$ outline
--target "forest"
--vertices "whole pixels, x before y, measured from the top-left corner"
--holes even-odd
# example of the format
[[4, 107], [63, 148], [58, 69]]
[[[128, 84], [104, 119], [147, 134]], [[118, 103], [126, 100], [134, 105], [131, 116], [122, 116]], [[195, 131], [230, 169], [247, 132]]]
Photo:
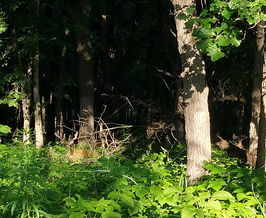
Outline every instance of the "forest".
[[143, 218], [244, 217], [266, 217], [266, 147], [266, 63], [265, 42], [266, 0], [76, 0], [1, 0], [0, 7], [0, 218], [37, 218], [41, 217], [66, 218], [116, 218], [139, 217]]

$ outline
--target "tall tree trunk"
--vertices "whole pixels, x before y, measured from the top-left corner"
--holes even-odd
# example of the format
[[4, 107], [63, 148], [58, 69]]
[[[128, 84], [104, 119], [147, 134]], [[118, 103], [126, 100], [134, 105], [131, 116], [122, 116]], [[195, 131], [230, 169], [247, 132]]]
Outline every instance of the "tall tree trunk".
[[251, 118], [249, 134], [250, 141], [249, 144], [249, 158], [248, 162], [253, 163], [254, 163], [255, 165], [258, 148], [259, 141], [259, 137], [261, 125], [264, 125], [263, 122], [260, 124], [260, 120], [261, 112], [263, 112], [263, 110], [261, 110], [261, 104], [262, 96], [261, 89], [263, 73], [264, 51], [264, 28], [259, 25], [263, 25], [265, 24], [260, 24], [256, 26], [257, 31], [256, 40], [255, 62], [255, 72], [257, 76], [255, 77], [253, 82], [252, 101]]
[[[55, 110], [55, 132], [59, 133], [58, 134], [63, 136], [64, 135], [63, 122], [63, 109], [62, 105], [63, 99], [63, 79], [65, 68], [65, 59], [66, 51], [66, 46], [63, 46], [61, 56], [61, 65], [59, 71], [58, 77], [57, 79], [58, 83], [57, 88]], [[69, 33], [69, 31], [67, 30], [65, 30], [65, 40], [66, 42], [66, 38]], [[56, 139], [57, 140], [58, 140], [57, 136]]]
[[[92, 45], [90, 41], [90, 35], [80, 31], [81, 32], [77, 32], [77, 51], [78, 55], [79, 75], [79, 88], [80, 110], [80, 115], [81, 121], [80, 119], [79, 140], [79, 144], [86, 144], [94, 142], [94, 83], [93, 60], [93, 52]], [[80, 0], [80, 5], [82, 8], [83, 20], [79, 21], [79, 25], [83, 26], [84, 32], [88, 27], [88, 23], [90, 8], [90, 4], [86, 1]]]
[[113, 71], [114, 69], [113, 64], [114, 52], [112, 46], [113, 45], [110, 45], [112, 34], [109, 34], [110, 28], [110, 24], [108, 19], [107, 6], [107, 0], [103, 0], [101, 4], [101, 15], [102, 19], [101, 24], [101, 30], [100, 39], [102, 48], [101, 49], [101, 58], [102, 80], [102, 91], [104, 95], [102, 97], [102, 104], [105, 106], [102, 108], [105, 108], [105, 112], [103, 116], [106, 122], [110, 121], [111, 115], [114, 111], [113, 98], [110, 96], [113, 95], [113, 91], [114, 86], [113, 81]]
[[23, 82], [21, 84], [20, 89], [22, 96], [22, 104], [21, 106], [23, 118], [23, 143], [28, 144], [30, 143], [30, 113], [31, 93], [31, 80], [32, 76], [31, 67], [31, 62], [28, 66], [28, 68], [26, 72], [25, 73], [23, 67], [22, 63], [21, 58], [17, 50], [17, 45], [16, 28], [12, 28], [12, 35], [15, 40], [14, 45], [14, 49], [16, 53], [17, 57], [17, 61], [18, 69], [20, 73], [22, 76], [22, 80]]
[[29, 144], [30, 134], [30, 105], [31, 99], [30, 95], [31, 91], [31, 85], [30, 81], [32, 76], [32, 73], [30, 64], [27, 70], [27, 73], [25, 73], [24, 83], [22, 84], [21, 85], [22, 100], [22, 104], [23, 122], [23, 141], [25, 144]]
[[[33, 89], [33, 97], [35, 104], [34, 117], [35, 115], [35, 132], [36, 148], [40, 149], [43, 145], [43, 130], [42, 123], [41, 108], [41, 104], [39, 88], [39, 42], [37, 41], [34, 46], [35, 46], [32, 59], [33, 67], [32, 65], [33, 75], [34, 86]], [[38, 18], [39, 14], [39, 9], [40, 1], [38, 0], [34, 0], [35, 4], [35, 13], [36, 19]], [[34, 31], [37, 37], [38, 37], [38, 26], [34, 24]]]
[[[252, 115], [251, 126], [253, 129], [250, 128], [250, 133], [253, 133], [253, 138], [251, 138], [250, 143], [249, 153], [253, 160], [247, 160], [251, 163], [256, 164], [257, 168], [261, 168], [265, 171], [266, 168], [265, 163], [265, 157], [262, 156], [265, 150], [265, 144], [266, 136], [265, 132], [266, 124], [266, 81], [265, 69], [266, 71], [265, 62], [265, 30], [264, 25], [265, 27], [265, 21], [261, 21], [257, 26], [256, 43], [255, 70], [255, 71], [258, 76], [254, 80], [253, 86], [252, 101]], [[254, 131], [253, 125], [257, 128]], [[256, 124], [259, 119], [259, 125]], [[256, 161], [256, 155], [257, 157], [257, 164]]]
[[[206, 84], [206, 78], [205, 65], [201, 54], [197, 49], [195, 45], [195, 39], [192, 35], [192, 28], [187, 28], [185, 24], [186, 20], [176, 20], [177, 37], [179, 52], [181, 56], [182, 68], [181, 76], [183, 81], [184, 97], [184, 101], [185, 107], [184, 111], [185, 123], [185, 129], [187, 148], [187, 170], [188, 182], [191, 184], [196, 183], [200, 177], [209, 173], [203, 168], [204, 161], [211, 161], [211, 148], [210, 125], [210, 119], [208, 103], [208, 96], [209, 90]], [[171, 0], [174, 6], [176, 15], [181, 14], [187, 14], [187, 9], [192, 7], [196, 9], [196, 2], [192, 0]]]

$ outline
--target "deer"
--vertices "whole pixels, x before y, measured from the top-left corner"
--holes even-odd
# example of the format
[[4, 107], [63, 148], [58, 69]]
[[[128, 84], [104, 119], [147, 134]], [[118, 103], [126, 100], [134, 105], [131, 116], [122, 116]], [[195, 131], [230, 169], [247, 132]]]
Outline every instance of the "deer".
[[91, 151], [80, 149], [73, 149], [71, 146], [75, 141], [78, 137], [78, 132], [77, 130], [72, 139], [71, 134], [69, 137], [67, 142], [65, 139], [65, 135], [59, 134], [59, 132], [54, 133], [56, 137], [60, 140], [61, 143], [66, 145], [66, 147], [69, 152], [70, 157], [78, 158], [82, 158], [89, 157], [97, 155], [97, 152], [95, 151]]
[[241, 149], [245, 151], [246, 155], [247, 162], [246, 163], [250, 165], [253, 168], [255, 168], [256, 164], [257, 156], [250, 153], [249, 150], [250, 149], [245, 149], [242, 143], [243, 139], [244, 140], [248, 138], [246, 136], [242, 136], [242, 135], [239, 137], [234, 134], [233, 133], [233, 138], [236, 142], [236, 146]]
[[216, 136], [221, 140], [215, 143], [220, 149], [227, 151], [228, 155], [232, 157], [236, 157], [241, 159], [251, 166], [253, 166], [253, 164], [249, 162], [250, 156], [248, 149], [245, 149], [242, 143], [243, 140], [247, 139], [247, 137], [242, 135], [240, 136], [236, 136], [234, 133], [232, 138], [233, 140], [233, 144], [232, 141], [229, 142], [221, 137], [218, 133]]

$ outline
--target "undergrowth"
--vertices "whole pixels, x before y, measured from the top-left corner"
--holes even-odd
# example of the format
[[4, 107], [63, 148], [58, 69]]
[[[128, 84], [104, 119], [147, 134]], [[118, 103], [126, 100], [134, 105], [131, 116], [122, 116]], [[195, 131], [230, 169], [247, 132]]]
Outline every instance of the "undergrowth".
[[185, 146], [179, 145], [170, 154], [165, 152], [155, 153], [150, 150], [145, 150], [141, 155], [139, 150], [138, 157], [132, 160], [129, 155], [119, 159], [111, 158], [101, 158], [96, 162], [73, 161], [67, 157], [65, 148], [55, 146], [44, 149], [36, 150], [33, 144], [27, 145], [18, 142], [11, 145], [0, 145], [0, 218], [21, 217], [90, 218], [94, 217], [113, 218], [122, 218], [135, 217], [150, 218], [165, 217], [169, 218], [180, 217], [185, 218], [200, 217], [265, 217], [265, 200], [266, 196], [265, 173], [260, 170], [252, 170], [236, 159], [228, 158], [225, 153], [213, 148], [213, 161], [204, 165], [210, 171], [210, 175], [204, 177], [195, 185], [191, 186], [187, 184], [185, 159], [184, 154]]

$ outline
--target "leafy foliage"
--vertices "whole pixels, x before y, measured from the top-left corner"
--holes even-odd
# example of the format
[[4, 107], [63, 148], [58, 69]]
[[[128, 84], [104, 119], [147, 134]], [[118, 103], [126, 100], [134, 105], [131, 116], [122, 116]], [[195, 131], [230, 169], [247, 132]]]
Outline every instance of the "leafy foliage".
[[193, 34], [199, 39], [196, 44], [197, 47], [211, 57], [211, 61], [216, 61], [221, 58], [225, 56], [224, 48], [225, 49], [231, 46], [238, 47], [242, 42], [245, 38], [246, 31], [255, 27], [260, 20], [265, 20], [266, 18], [263, 8], [266, 4], [265, 1], [259, 0], [250, 1], [234, 0], [223, 1], [221, 0], [213, 0], [210, 5], [210, 9], [204, 9], [201, 13], [199, 18], [192, 18], [187, 22], [187, 26], [192, 26], [194, 22], [198, 22], [198, 27], [195, 29]]
[[213, 163], [206, 163], [205, 168], [209, 170], [211, 174], [205, 177], [194, 186], [187, 186], [185, 173], [186, 167], [181, 160], [172, 161], [163, 153], [155, 153], [143, 154], [137, 161], [127, 160], [116, 160], [112, 158], [100, 158], [97, 163], [79, 163], [70, 161], [65, 154], [65, 149], [58, 146], [44, 150], [37, 150], [31, 145], [24, 145], [17, 142], [17, 144], [7, 146], [1, 153], [0, 193], [2, 197], [0, 203], [1, 215], [5, 217], [65, 217], [69, 218], [78, 217], [177, 217], [187, 218], [198, 217], [264, 217], [265, 197], [266, 190], [264, 185], [265, 173], [259, 170], [252, 170], [240, 164], [234, 159], [228, 159], [223, 152], [214, 149]]

